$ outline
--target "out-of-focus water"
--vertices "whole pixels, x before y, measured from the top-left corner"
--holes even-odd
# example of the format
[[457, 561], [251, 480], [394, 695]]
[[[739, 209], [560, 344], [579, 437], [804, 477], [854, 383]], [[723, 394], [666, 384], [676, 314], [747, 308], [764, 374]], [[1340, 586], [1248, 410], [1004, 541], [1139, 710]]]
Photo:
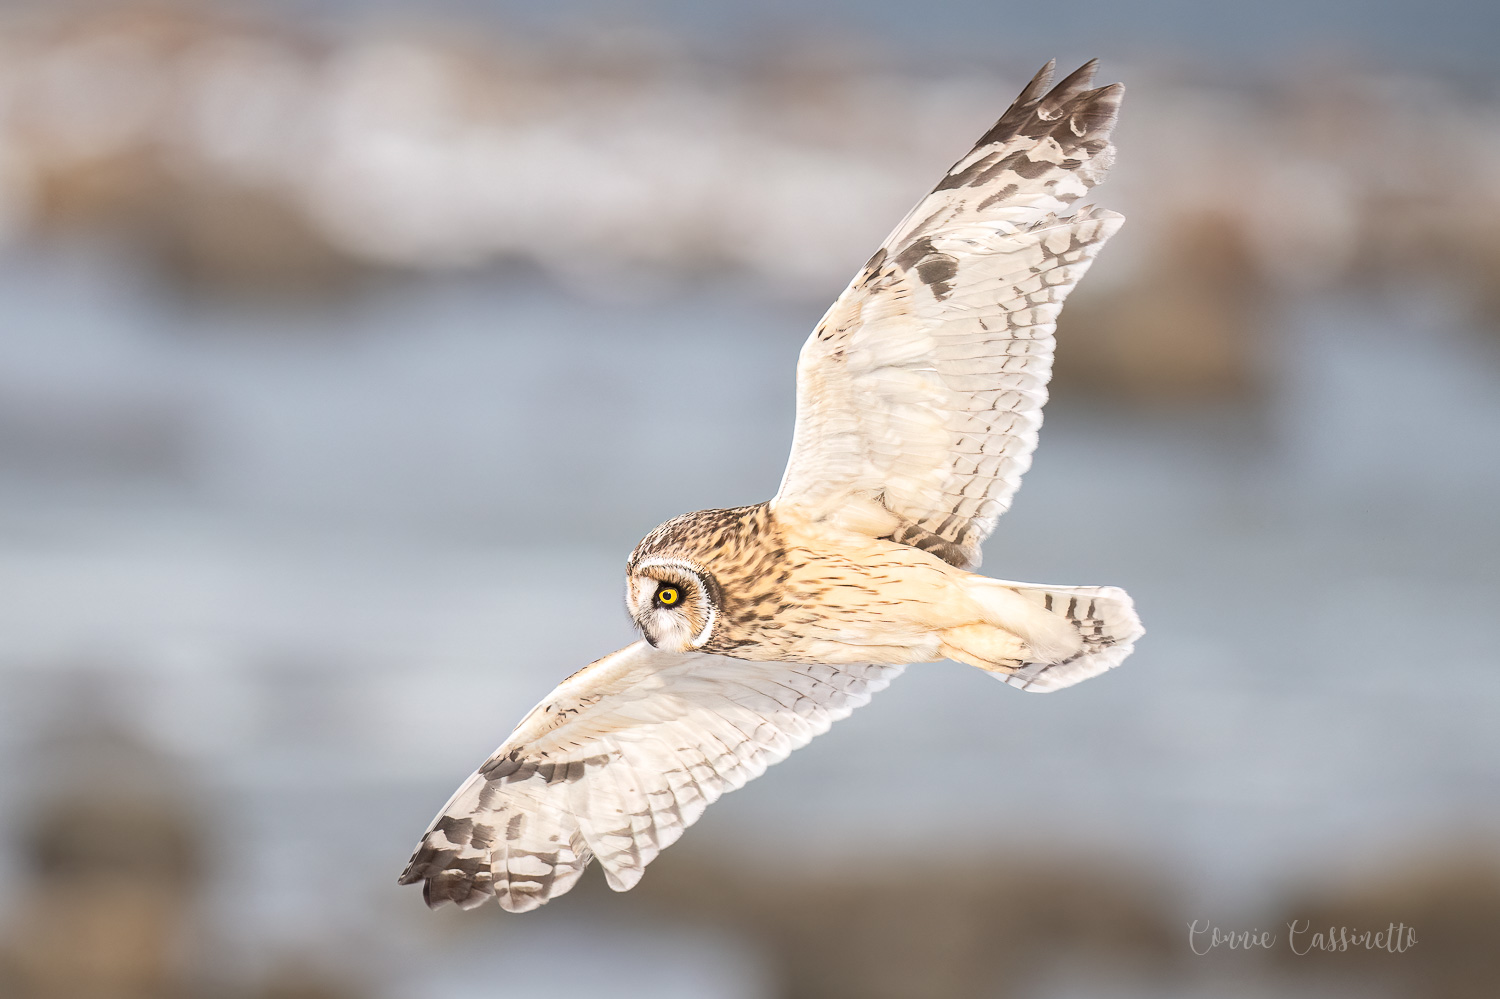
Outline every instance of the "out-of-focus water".
[[[522, 274], [480, 275], [375, 287], [342, 304], [279, 311], [173, 299], [115, 252], [75, 247], [9, 255], [0, 271], [0, 792], [8, 815], [36, 794], [34, 742], [87, 686], [189, 766], [212, 837], [211, 917], [245, 948], [297, 948], [325, 938], [379, 953], [388, 991], [433, 996], [486, 995], [500, 976], [521, 994], [759, 995], [753, 954], [707, 930], [627, 925], [556, 911], [498, 939], [449, 919], [416, 932], [417, 892], [393, 885], [408, 850], [446, 795], [558, 678], [632, 639], [620, 597], [622, 559], [646, 529], [681, 510], [758, 501], [773, 492], [791, 433], [794, 359], [817, 308], [763, 303], [752, 288], [724, 283], [637, 305], [582, 303]], [[709, 812], [687, 839], [744, 863], [876, 863], [898, 856], [1105, 854], [1163, 874], [1183, 912], [1229, 919], [1299, 885], [1456, 835], [1500, 830], [1500, 662], [1488, 636], [1498, 601], [1500, 348], [1416, 292], [1286, 302], [1266, 351], [1274, 389], [1264, 403], [1130, 411], [1065, 396], [1050, 408], [1035, 466], [986, 551], [989, 574], [1043, 582], [1123, 584], [1134, 594], [1149, 633], [1124, 668], [1052, 697], [1026, 696], [954, 663], [917, 666], [867, 708]], [[550, 982], [516, 955], [566, 962], [582, 939], [611, 974]]]
[[[1250, 65], [1322, 52], [1375, 54], [1387, 65], [1447, 70], [1459, 67], [1492, 76], [1491, 42], [1500, 26], [1494, 7], [1479, 0], [1442, 0], [1424, 5], [1396, 2], [1362, 3], [1351, 0], [1318, 0], [1296, 3], [1280, 0], [1252, 5], [1179, 3], [1174, 0], [1076, 0], [1042, 5], [994, 4], [971, 0], [939, 0], [923, 5], [848, 0], [772, 1], [753, 5], [679, 0], [635, 0], [624, 9], [592, 2], [538, 6], [513, 0], [440, 0], [432, 7], [472, 17], [503, 17], [506, 22], [551, 27], [583, 23], [592, 18], [651, 27], [670, 26], [673, 33], [729, 44], [778, 35], [815, 38], [830, 50], [842, 44], [883, 44], [897, 50], [935, 52], [981, 59], [1000, 51], [1066, 48], [1065, 56], [1086, 58], [1099, 49], [1191, 52], [1209, 64]], [[385, 17], [410, 13], [394, 0], [255, 0], [253, 7], [333, 19], [360, 13]]]

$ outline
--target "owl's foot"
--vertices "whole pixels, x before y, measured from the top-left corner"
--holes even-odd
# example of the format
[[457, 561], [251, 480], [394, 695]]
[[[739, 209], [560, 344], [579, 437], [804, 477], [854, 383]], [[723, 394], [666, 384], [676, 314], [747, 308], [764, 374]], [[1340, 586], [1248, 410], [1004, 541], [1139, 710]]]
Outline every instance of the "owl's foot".
[[1012, 664], [1020, 662], [1063, 662], [1083, 650], [1084, 640], [1076, 623], [1054, 609], [1044, 598], [1042, 588], [975, 575], [966, 579], [968, 594], [984, 615], [985, 623], [951, 630], [957, 640], [948, 643], [962, 649], [968, 649], [986, 662]]
[[941, 633], [940, 654], [944, 657], [968, 664], [987, 671], [1009, 673], [1029, 660], [1030, 653], [1025, 644], [1016, 636], [1001, 628], [986, 624], [976, 624], [947, 630]]
[[[1032, 629], [1024, 638], [1007, 627], [972, 625], [942, 632], [942, 654], [996, 674], [1005, 682], [1031, 691], [1044, 692], [1068, 686], [1117, 666], [1130, 652], [1143, 631], [1129, 595], [1116, 587], [1048, 587], [988, 580], [991, 585], [980, 592], [1006, 592], [1011, 599], [1001, 598], [990, 602], [1018, 622], [1017, 631], [1024, 627]], [[1069, 641], [1046, 641], [1057, 632], [1058, 626], [1067, 629]], [[1016, 600], [1030, 608], [1031, 617], [1017, 613]]]

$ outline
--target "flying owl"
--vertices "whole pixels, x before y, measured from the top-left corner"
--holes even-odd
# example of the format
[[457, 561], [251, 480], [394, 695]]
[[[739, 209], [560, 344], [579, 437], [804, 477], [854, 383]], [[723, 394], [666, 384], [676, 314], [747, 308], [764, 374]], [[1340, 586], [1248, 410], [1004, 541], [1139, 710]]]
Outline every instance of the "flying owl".
[[627, 605], [644, 638], [566, 678], [459, 789], [424, 836], [400, 883], [423, 882], [427, 903], [473, 907], [492, 897], [507, 911], [527, 911], [570, 889], [591, 859], [599, 859], [611, 888], [623, 890], [719, 796], [757, 776], [883, 689], [907, 664], [952, 657], [1030, 692], [1060, 689], [1119, 665], [1143, 631], [1126, 592], [1109, 586], [1038, 586], [977, 575], [981, 545], [1011, 501], [1036, 446], [1054, 347], [1054, 325], [1063, 301], [1123, 218], [1091, 207], [1063, 214], [1104, 175], [1114, 155], [1109, 139], [1124, 89], [1118, 84], [1089, 90], [1096, 64], [1091, 61], [1050, 90], [1053, 63], [1043, 68], [998, 121], [891, 233], [816, 327], [799, 355], [796, 427], [789, 462], [776, 497], [754, 506], [685, 514], [662, 525], [640, 542], [627, 563]]

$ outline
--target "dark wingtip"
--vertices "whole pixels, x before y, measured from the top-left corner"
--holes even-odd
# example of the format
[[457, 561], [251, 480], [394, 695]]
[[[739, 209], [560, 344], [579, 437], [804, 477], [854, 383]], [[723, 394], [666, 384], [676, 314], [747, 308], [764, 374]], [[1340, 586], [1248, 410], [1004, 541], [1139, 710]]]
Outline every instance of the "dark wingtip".
[[451, 902], [462, 909], [471, 909], [481, 905], [495, 895], [493, 877], [489, 871], [473, 871], [458, 867], [452, 867], [425, 875], [413, 874], [407, 884], [419, 880], [423, 881], [423, 900], [429, 908], [436, 909]]
[[402, 872], [398, 877], [397, 884], [403, 886], [413, 884], [423, 879], [422, 875], [417, 872], [418, 861], [421, 850], [420, 846], [418, 851], [413, 854]]
[[1045, 117], [1053, 117], [1068, 102], [1088, 89], [1091, 84], [1099, 66], [1099, 61], [1096, 57], [1085, 63], [1055, 86], [1043, 99], [1037, 110]]
[[1068, 107], [1070, 128], [1076, 136], [1086, 137], [1109, 131], [1117, 120], [1125, 89], [1122, 83], [1114, 83], [1079, 95]]
[[449, 902], [459, 903], [470, 896], [470, 882], [463, 872], [455, 870], [447, 870], [426, 878], [423, 887], [423, 899], [429, 908], [436, 909]]
[[1037, 100], [1045, 94], [1051, 85], [1056, 65], [1056, 59], [1049, 59], [1047, 63], [1036, 73], [1017, 98], [1015, 103], [1024, 104]]
[[[1116, 118], [1124, 87], [1118, 83], [1088, 91], [1099, 64], [1099, 59], [1091, 59], [1055, 86], [1050, 86], [1056, 60], [1051, 60], [1033, 77], [1015, 101], [985, 134], [980, 137], [973, 148], [1005, 142], [1020, 134], [1036, 137], [1051, 132], [1069, 149], [1081, 141], [1106, 140]], [[950, 172], [950, 176], [937, 186], [939, 190], [962, 185], [965, 181]], [[1070, 138], [1058, 130], [1073, 132]]]

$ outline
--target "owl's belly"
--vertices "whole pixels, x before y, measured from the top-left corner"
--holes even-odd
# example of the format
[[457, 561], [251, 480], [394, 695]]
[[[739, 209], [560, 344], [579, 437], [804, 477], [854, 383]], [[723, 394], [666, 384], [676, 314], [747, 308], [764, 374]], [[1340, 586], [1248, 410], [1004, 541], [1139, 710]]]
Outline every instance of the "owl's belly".
[[766, 622], [742, 632], [743, 641], [723, 651], [734, 657], [754, 660], [838, 664], [847, 664], [868, 662], [898, 664], [936, 660], [940, 658], [941, 637], [938, 630], [917, 625], [876, 620], [823, 618], [815, 622]]
[[907, 663], [941, 659], [942, 631], [983, 619], [982, 612], [967, 595], [962, 572], [915, 549], [866, 538], [837, 546], [814, 536], [786, 549], [785, 561], [775, 574], [748, 581], [741, 591], [727, 593], [730, 620], [720, 648], [708, 649], [745, 659], [840, 664], [864, 662]]

